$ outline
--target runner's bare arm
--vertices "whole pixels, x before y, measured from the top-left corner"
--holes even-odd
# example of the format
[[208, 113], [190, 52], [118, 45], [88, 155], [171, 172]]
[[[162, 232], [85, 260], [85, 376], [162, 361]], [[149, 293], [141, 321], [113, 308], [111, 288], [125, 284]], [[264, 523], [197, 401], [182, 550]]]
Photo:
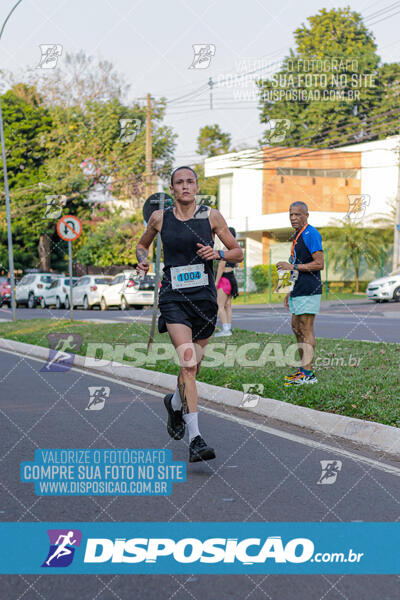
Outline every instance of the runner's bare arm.
[[297, 264], [299, 272], [310, 272], [323, 270], [324, 266], [324, 258], [323, 251], [317, 251], [311, 254], [313, 259], [310, 263], [302, 264]]
[[231, 233], [225, 220], [221, 213], [216, 209], [212, 208], [210, 214], [210, 221], [212, 230], [222, 242], [227, 249], [224, 253], [226, 261], [238, 263], [243, 261], [244, 256], [242, 248], [239, 245], [235, 238]]
[[[324, 260], [323, 251], [317, 251], [312, 254], [313, 259], [311, 262], [303, 264], [299, 263], [296, 263], [296, 266], [300, 272], [311, 272], [323, 270], [324, 266]], [[293, 265], [285, 261], [281, 261], [276, 264], [277, 269], [282, 270], [293, 270]]]
[[138, 264], [136, 269], [146, 272], [148, 271], [149, 267], [147, 260], [148, 251], [151, 244], [157, 234], [161, 230], [163, 218], [163, 210], [156, 210], [151, 215], [145, 231], [138, 242], [136, 249], [136, 253]]

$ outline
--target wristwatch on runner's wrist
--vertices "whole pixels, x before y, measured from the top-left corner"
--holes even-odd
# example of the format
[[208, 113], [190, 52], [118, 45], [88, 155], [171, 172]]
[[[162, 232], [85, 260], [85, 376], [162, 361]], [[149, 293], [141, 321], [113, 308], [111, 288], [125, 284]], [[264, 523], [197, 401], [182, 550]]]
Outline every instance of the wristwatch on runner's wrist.
[[293, 270], [298, 271], [299, 269], [298, 265], [294, 264], [291, 266], [293, 266]]
[[224, 260], [225, 258], [224, 251], [222, 250], [218, 250], [219, 258], [215, 259], [218, 260]]

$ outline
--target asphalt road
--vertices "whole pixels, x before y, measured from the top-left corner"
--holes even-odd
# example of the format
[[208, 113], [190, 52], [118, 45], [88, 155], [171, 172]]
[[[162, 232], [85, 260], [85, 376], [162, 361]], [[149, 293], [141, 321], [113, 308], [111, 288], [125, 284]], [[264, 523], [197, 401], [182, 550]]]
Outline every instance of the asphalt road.
[[[377, 342], [400, 342], [400, 329], [399, 325], [400, 311], [400, 303], [394, 303], [376, 304], [370, 301], [362, 300], [322, 302], [321, 313], [317, 316], [315, 328], [317, 337], [353, 339], [358, 340], [367, 340]], [[233, 310], [233, 327], [262, 332], [282, 334], [292, 334], [290, 323], [292, 316], [280, 305], [271, 305], [257, 306], [237, 306]], [[124, 312], [117, 310], [108, 310], [103, 312], [97, 309], [90, 311], [74, 310], [74, 318], [78, 320], [99, 320], [103, 322], [131, 322], [134, 321], [151, 323], [151, 309], [139, 310], [132, 309]], [[69, 318], [69, 311], [37, 308], [33, 309], [19, 308], [17, 312], [17, 319], [48, 318]], [[5, 307], [0, 309], [0, 320], [6, 321], [11, 319], [11, 311]]]
[[[216, 448], [217, 459], [203, 464], [188, 464], [186, 483], [175, 483], [172, 497], [40, 497], [35, 495], [32, 484], [19, 482], [19, 466], [22, 461], [32, 460], [36, 448], [171, 448], [174, 460], [187, 460], [188, 450], [186, 441], [175, 442], [167, 435], [165, 411], [161, 402], [162, 390], [137, 389], [131, 384], [73, 369], [64, 373], [41, 372], [43, 362], [0, 351], [1, 396], [0, 401], [0, 516], [2, 521], [319, 521], [395, 521], [400, 518], [399, 499], [400, 467], [383, 461], [370, 453], [366, 460], [346, 446], [289, 429], [266, 429], [275, 426], [263, 418], [241, 412], [225, 412], [211, 403], [201, 409], [200, 427], [205, 439]], [[30, 576], [0, 576], [1, 598], [31, 600], [57, 598], [64, 600], [80, 598], [87, 600], [133, 599], [148, 600], [222, 600], [226, 599], [273, 600], [391, 600], [398, 598], [399, 578], [395, 576], [344, 576], [222, 575], [58, 576]], [[110, 395], [101, 411], [85, 411], [89, 398], [88, 386], [110, 386]], [[317, 485], [321, 473], [320, 460], [341, 460], [342, 468], [334, 485]], [[298, 434], [297, 442], [285, 436], [289, 433]]]

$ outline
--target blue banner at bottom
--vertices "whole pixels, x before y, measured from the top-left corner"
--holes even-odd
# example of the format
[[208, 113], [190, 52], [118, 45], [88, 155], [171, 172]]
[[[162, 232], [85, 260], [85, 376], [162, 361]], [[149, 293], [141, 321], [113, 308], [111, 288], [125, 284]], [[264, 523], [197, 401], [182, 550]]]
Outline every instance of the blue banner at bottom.
[[40, 523], [2, 522], [0, 526], [1, 545], [0, 556], [0, 574], [183, 574], [188, 573], [223, 574], [399, 574], [400, 523], [361, 523], [197, 522], [158, 523], [154, 522], [100, 522]]

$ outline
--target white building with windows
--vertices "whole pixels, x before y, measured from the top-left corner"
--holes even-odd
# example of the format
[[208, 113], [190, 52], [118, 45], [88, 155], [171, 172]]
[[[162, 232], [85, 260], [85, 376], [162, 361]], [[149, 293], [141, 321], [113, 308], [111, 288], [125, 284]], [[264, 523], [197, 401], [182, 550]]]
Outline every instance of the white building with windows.
[[399, 162], [400, 136], [393, 136], [386, 139], [343, 147], [338, 150], [306, 148], [268, 147], [261, 149], [249, 149], [205, 159], [205, 176], [219, 178], [219, 208], [230, 226], [234, 227], [246, 250], [248, 267], [258, 264], [268, 264], [270, 255], [273, 263], [283, 259], [287, 261], [292, 231], [288, 215], [289, 207], [293, 201], [300, 200], [308, 205], [310, 214], [309, 223], [318, 228], [329, 227], [347, 218], [366, 227], [377, 227], [376, 219], [386, 219], [386, 228], [389, 220], [393, 219], [399, 191]]

